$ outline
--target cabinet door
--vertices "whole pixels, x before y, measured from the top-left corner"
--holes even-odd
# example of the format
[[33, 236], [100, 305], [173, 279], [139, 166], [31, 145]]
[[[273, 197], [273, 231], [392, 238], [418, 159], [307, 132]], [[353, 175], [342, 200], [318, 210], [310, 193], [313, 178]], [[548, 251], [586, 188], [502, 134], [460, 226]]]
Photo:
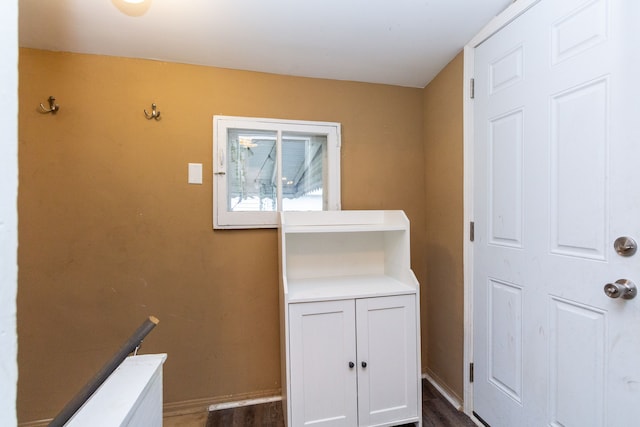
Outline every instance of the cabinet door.
[[416, 304], [414, 295], [396, 296], [360, 299], [356, 301], [358, 365], [358, 412], [359, 426], [368, 426], [409, 419], [418, 416], [419, 376], [417, 358]]
[[357, 369], [350, 367], [349, 362], [356, 363], [355, 312], [355, 304], [353, 300], [289, 304], [290, 342], [289, 354], [290, 360], [290, 402], [292, 426], [296, 427], [309, 425], [351, 427], [357, 425]]

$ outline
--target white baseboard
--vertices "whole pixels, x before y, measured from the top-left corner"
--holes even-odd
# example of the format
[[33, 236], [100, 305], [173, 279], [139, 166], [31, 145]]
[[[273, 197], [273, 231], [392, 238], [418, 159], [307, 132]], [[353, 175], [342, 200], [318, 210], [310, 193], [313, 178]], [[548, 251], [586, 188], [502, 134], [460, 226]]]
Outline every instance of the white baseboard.
[[280, 401], [282, 400], [282, 396], [270, 396], [272, 397], [267, 397], [243, 400], [213, 404], [209, 406], [209, 411], [213, 411], [234, 408], [262, 404]]
[[[446, 400], [450, 403], [459, 411], [464, 412], [464, 407], [462, 399], [454, 392], [447, 386], [442, 383], [436, 375], [431, 371], [423, 373], [422, 377], [431, 383], [442, 395]], [[480, 427], [485, 427], [473, 414], [466, 414], [476, 425]]]
[[434, 386], [451, 405], [458, 410], [461, 411], [463, 410], [463, 406], [462, 399], [439, 379], [433, 372], [427, 370], [422, 376]]
[[281, 389], [268, 390], [216, 397], [204, 398], [165, 404], [163, 410], [164, 418], [205, 412], [229, 408], [238, 407], [281, 400]]

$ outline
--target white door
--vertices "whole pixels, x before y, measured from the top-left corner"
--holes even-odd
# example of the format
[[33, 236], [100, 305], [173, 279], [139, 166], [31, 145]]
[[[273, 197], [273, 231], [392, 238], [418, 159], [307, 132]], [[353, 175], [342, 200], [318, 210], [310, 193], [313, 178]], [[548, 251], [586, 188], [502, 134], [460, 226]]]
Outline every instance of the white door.
[[397, 296], [357, 299], [356, 306], [358, 377], [358, 426], [387, 425], [392, 422], [402, 422], [413, 418], [417, 419], [418, 412], [419, 378], [417, 358], [416, 305], [414, 295]]
[[492, 427], [535, 426], [602, 426], [619, 427], [640, 425], [640, 297], [626, 300], [607, 297], [602, 287], [621, 278], [640, 283], [640, 252], [630, 257], [619, 256], [613, 248], [616, 237], [629, 236], [640, 242], [640, 187], [636, 175], [640, 169], [640, 84], [639, 49], [640, 3], [636, 0], [543, 0], [474, 49], [475, 98], [474, 109], [473, 211], [475, 226], [473, 249], [473, 353], [475, 372], [473, 387], [474, 412]]
[[290, 373], [291, 383], [290, 402], [292, 426], [297, 427], [309, 425], [327, 427], [352, 427], [357, 425], [357, 410], [355, 314], [355, 304], [353, 300], [291, 304], [289, 309], [290, 335]]

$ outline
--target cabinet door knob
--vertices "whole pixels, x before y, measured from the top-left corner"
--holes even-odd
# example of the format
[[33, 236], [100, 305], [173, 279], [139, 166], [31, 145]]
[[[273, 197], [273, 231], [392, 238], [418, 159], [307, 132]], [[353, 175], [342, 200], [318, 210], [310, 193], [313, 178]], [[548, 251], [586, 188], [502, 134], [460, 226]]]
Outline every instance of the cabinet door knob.
[[355, 365], [354, 362], [350, 361], [349, 364], [349, 368], [354, 368]]
[[366, 368], [367, 366], [367, 362], [363, 361], [361, 363], [362, 368]]

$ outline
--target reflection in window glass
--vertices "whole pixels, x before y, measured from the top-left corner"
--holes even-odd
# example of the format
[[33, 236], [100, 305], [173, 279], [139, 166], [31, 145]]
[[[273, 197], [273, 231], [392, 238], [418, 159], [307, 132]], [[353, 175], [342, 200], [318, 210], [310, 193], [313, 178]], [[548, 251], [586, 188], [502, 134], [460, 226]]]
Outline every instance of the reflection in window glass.
[[[278, 211], [278, 191], [281, 191], [282, 210], [324, 210], [327, 204], [323, 195], [327, 173], [326, 168], [327, 157], [326, 150], [327, 136], [301, 133], [282, 133], [282, 143], [278, 145], [277, 132], [271, 131], [236, 129], [229, 129], [227, 141], [227, 175], [228, 189], [227, 194], [229, 211]], [[279, 145], [282, 153], [281, 158], [282, 171], [277, 170], [278, 164], [277, 159]]]
[[274, 175], [276, 164], [276, 148], [277, 132], [271, 131], [228, 129], [228, 147], [227, 151], [228, 165], [227, 169], [228, 179], [228, 211], [276, 211], [277, 191]]
[[325, 177], [325, 165], [326, 161], [325, 148], [327, 140], [326, 136], [308, 135], [297, 135], [283, 134], [282, 149], [282, 188], [283, 210], [291, 210], [306, 211], [311, 210], [322, 211], [324, 205], [323, 192]]

